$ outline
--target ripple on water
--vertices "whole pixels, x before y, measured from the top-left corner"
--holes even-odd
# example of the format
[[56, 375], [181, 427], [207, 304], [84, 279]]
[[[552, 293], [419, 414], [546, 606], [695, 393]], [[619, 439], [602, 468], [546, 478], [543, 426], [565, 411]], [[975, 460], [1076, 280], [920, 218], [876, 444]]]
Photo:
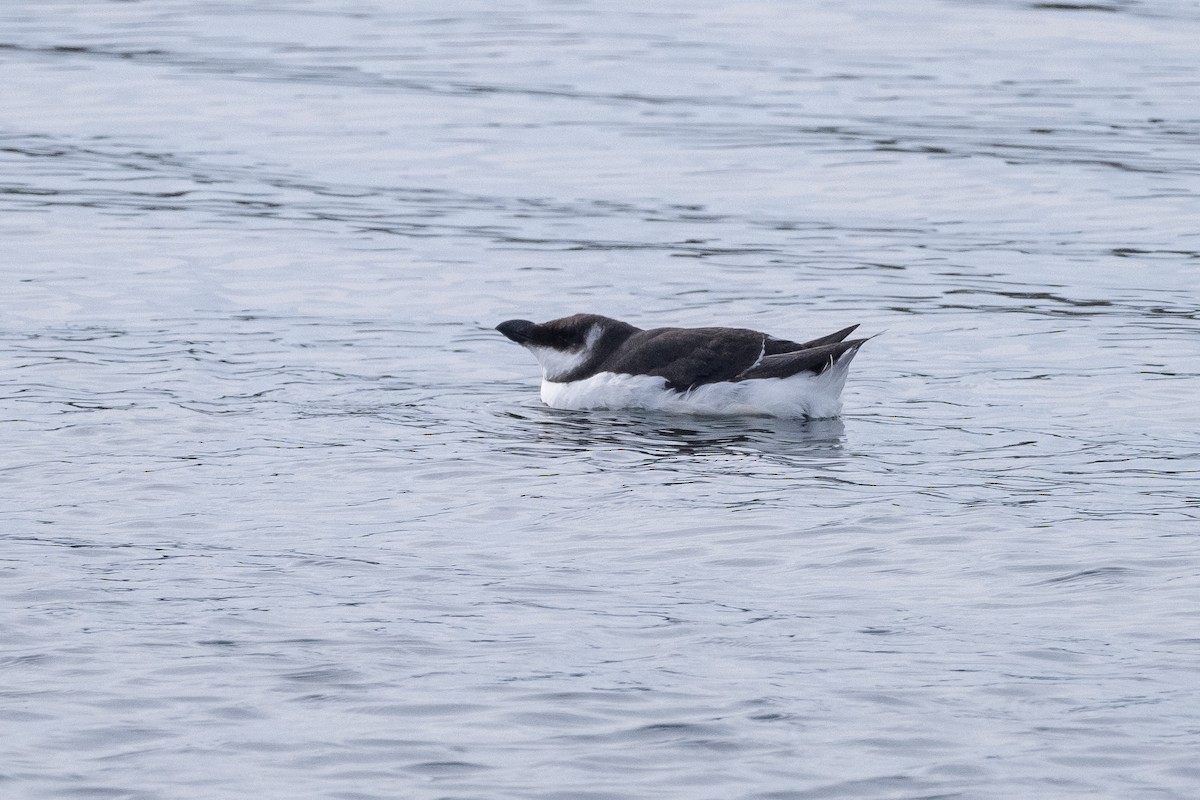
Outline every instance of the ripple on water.
[[[1189, 3], [1010, 3], [776, 7], [696, 2], [614, 10], [596, 4], [458, 12], [422, 2], [384, 9], [333, 0], [304, 4], [56, 4], [54, 15], [20, 0], [0, 10], [1, 98], [13, 122], [0, 131], [5, 314], [0, 323], [0, 517], [0, 661], [5, 795], [541, 798], [1191, 796], [1195, 738], [1197, 438], [1195, 26]], [[843, 419], [806, 422], [554, 411], [538, 402], [536, 365], [491, 329], [501, 318], [547, 318], [593, 310], [645, 325], [735, 324], [802, 337], [860, 322], [876, 336], [854, 364]]]

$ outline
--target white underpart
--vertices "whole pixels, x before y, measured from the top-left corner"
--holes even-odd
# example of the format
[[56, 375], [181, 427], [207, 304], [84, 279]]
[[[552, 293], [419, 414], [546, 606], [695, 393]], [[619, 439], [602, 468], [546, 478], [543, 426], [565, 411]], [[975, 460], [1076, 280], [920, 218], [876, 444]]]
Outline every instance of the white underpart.
[[837, 360], [833, 367], [818, 375], [806, 372], [784, 378], [771, 378], [706, 384], [682, 393], [667, 389], [665, 378], [604, 372], [583, 380], [565, 383], [544, 380], [541, 387], [541, 400], [551, 407], [576, 410], [595, 409], [628, 409], [710, 415], [763, 415], [788, 418], [826, 418], [839, 416], [841, 409], [841, 394], [855, 351], [850, 351]]
[[567, 375], [572, 371], [582, 365], [588, 358], [592, 349], [602, 334], [600, 326], [594, 325], [588, 332], [583, 346], [579, 350], [565, 351], [549, 347], [527, 346], [527, 348], [537, 359], [543, 371], [543, 380], [552, 381], [559, 377]]

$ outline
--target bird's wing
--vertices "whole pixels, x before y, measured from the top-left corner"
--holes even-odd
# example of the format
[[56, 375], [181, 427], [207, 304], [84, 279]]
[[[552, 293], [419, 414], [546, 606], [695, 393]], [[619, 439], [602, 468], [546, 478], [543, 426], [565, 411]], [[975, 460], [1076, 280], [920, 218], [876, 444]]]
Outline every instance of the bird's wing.
[[628, 374], [645, 374], [665, 378], [669, 388], [683, 390], [707, 383], [733, 380], [756, 364], [764, 355], [766, 335], [751, 330], [724, 328], [660, 328], [635, 333], [596, 370]]
[[766, 356], [761, 361], [737, 376], [738, 380], [788, 377], [803, 372], [821, 374], [847, 353], [853, 354], [868, 339], [856, 339], [847, 341], [840, 341], [795, 351]]
[[802, 343], [798, 343], [773, 337], [767, 337], [766, 356], [799, 351], [843, 341], [848, 335], [858, 328], [857, 324], [843, 329], [831, 334]]

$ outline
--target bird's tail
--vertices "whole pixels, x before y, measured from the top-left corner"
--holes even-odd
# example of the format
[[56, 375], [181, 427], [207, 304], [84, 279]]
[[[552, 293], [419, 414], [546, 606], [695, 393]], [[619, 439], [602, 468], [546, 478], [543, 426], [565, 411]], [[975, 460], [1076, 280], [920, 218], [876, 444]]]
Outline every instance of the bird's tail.
[[[738, 375], [737, 380], [745, 380], [769, 378], [784, 378], [804, 372], [820, 375], [835, 367], [844, 374], [857, 351], [868, 339], [863, 338], [846, 341], [839, 340], [789, 352], [764, 357], [755, 366]], [[854, 328], [830, 336], [846, 335]]]

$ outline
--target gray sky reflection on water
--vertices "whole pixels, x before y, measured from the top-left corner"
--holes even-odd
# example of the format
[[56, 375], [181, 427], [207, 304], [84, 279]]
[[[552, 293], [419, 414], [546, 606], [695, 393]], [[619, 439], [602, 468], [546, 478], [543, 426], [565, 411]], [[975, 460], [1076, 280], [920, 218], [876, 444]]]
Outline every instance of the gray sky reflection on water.
[[[1, 559], [4, 797], [595, 797], [1193, 797], [1198, 408], [1196, 404], [1197, 26], [1195, 8], [1179, 3], [696, 4], [495, 6], [174, 3], [7, 3], [0, 12], [0, 290]], [[841, 420], [818, 422], [559, 412], [540, 405], [536, 364], [491, 327], [508, 318], [547, 319], [578, 311], [605, 313], [643, 326], [728, 324], [809, 338], [859, 321], [875, 337], [855, 359]]]

